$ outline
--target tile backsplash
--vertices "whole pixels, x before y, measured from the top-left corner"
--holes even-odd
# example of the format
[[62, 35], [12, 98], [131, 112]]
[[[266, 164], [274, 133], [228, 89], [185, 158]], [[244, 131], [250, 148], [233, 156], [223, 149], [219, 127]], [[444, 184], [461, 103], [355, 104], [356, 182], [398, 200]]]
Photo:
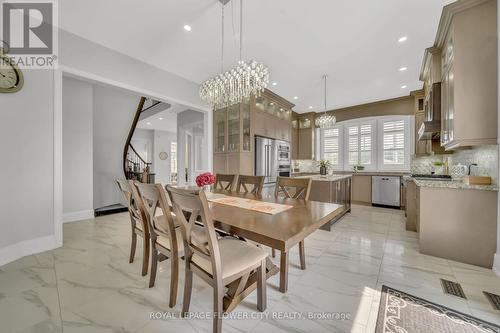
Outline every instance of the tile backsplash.
[[487, 146], [481, 146], [468, 150], [460, 150], [451, 155], [437, 155], [421, 157], [412, 157], [411, 172], [414, 173], [427, 174], [440, 169], [433, 166], [434, 162], [439, 161], [443, 162], [446, 158], [450, 167], [459, 164], [467, 166], [474, 163], [478, 164], [478, 166], [471, 169], [471, 174], [478, 175], [491, 176], [493, 184], [498, 184], [498, 145], [491, 145]]
[[295, 169], [299, 169], [301, 173], [302, 172], [319, 172], [319, 166], [317, 165], [317, 161], [313, 160], [293, 160], [292, 163], [292, 168]]

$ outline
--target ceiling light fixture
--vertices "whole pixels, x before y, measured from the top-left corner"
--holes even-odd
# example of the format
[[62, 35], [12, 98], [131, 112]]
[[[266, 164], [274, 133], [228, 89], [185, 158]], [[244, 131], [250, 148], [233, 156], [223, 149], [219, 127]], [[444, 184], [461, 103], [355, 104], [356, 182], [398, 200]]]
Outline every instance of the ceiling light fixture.
[[192, 28], [190, 25], [184, 25], [183, 29], [184, 27], [184, 31], [185, 30], [189, 32], [193, 29]]
[[405, 41], [409, 38], [407, 36], [403, 36], [399, 38], [398, 41], [400, 43], [406, 42]]
[[312, 109], [313, 107], [314, 106], [309, 106], [309, 109]]
[[298, 99], [298, 96], [294, 96], [293, 99], [296, 100]]
[[407, 85], [403, 85], [402, 84], [401, 89], [406, 89], [407, 87]]
[[277, 82], [272, 82], [272, 85], [275, 86], [277, 85]]
[[244, 61], [242, 57], [243, 25], [243, 0], [240, 0], [240, 27], [239, 50], [239, 58], [238, 65], [229, 70], [224, 72], [224, 6], [228, 1], [224, 0], [220, 0], [222, 11], [222, 32], [221, 55], [221, 73], [201, 84], [199, 92], [201, 99], [216, 109], [227, 107], [231, 105], [236, 104], [248, 99], [252, 95], [259, 96], [269, 84], [269, 72], [268, 67], [261, 63], [254, 60]]
[[151, 122], [147, 122], [146, 124], [148, 125], [152, 125]]
[[316, 118], [315, 123], [316, 126], [322, 129], [326, 129], [333, 128], [335, 125], [336, 121], [336, 117], [327, 113], [327, 80], [328, 76], [325, 74], [324, 76], [323, 74], [324, 86], [324, 112], [320, 117]]
[[165, 119], [162, 117], [157, 118], [160, 120], [161, 120]]
[[407, 67], [403, 67], [399, 68], [399, 71], [406, 71], [407, 69]]

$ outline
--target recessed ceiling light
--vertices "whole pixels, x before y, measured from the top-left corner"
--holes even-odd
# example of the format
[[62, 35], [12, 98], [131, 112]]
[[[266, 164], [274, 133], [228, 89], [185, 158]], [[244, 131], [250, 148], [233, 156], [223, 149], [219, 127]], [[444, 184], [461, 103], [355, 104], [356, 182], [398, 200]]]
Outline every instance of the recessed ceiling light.
[[192, 27], [189, 25], [184, 25], [184, 30], [188, 31], [188, 32], [192, 30]]
[[270, 102], [270, 105], [273, 106], [275, 104], [272, 102]]
[[162, 117], [157, 118], [160, 120], [161, 120], [165, 119]]
[[407, 85], [403, 85], [402, 84], [401, 89], [406, 89], [407, 87]]
[[151, 122], [147, 122], [146, 124], [148, 125], [152, 125]]
[[293, 99], [296, 100], [298, 99], [298, 96], [294, 96]]
[[277, 82], [272, 82], [272, 85], [275, 86], [277, 85]]
[[403, 67], [399, 68], [399, 71], [406, 71], [407, 69], [407, 67]]
[[309, 106], [309, 109], [312, 109], [313, 107], [314, 106]]
[[409, 38], [407, 36], [403, 36], [399, 38], [398, 41], [400, 43], [406, 42], [405, 41]]

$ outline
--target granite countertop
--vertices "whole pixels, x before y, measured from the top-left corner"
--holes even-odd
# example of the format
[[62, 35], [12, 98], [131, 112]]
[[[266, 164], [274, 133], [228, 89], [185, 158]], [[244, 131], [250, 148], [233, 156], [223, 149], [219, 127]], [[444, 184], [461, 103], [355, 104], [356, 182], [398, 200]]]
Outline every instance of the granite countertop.
[[[354, 176], [358, 175], [367, 176], [400, 176], [405, 177], [403, 176], [408, 176], [411, 174], [408, 172], [402, 172], [382, 171], [379, 172], [375, 171], [360, 171], [356, 172], [348, 171], [335, 171], [337, 176], [345, 175]], [[319, 177], [319, 172], [308, 172], [304, 171], [304, 172], [300, 171], [302, 172], [292, 172], [291, 174], [292, 176], [297, 175], [318, 175]]]
[[350, 174], [338, 174], [328, 175], [322, 176], [318, 174], [319, 175], [312, 175], [298, 176], [294, 178], [310, 178], [314, 181], [336, 181], [352, 177], [352, 175]]
[[410, 177], [404, 177], [404, 181], [413, 181], [416, 185], [421, 187], [438, 188], [460, 189], [481, 190], [494, 191], [498, 191], [498, 185], [470, 185], [458, 180], [445, 181], [441, 180], [429, 180], [417, 179]]

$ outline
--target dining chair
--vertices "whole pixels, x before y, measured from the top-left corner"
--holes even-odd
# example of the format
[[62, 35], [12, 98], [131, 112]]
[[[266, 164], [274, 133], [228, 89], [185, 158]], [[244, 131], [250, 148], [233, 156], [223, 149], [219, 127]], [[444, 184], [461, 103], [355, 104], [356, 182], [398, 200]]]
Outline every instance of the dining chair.
[[[183, 304], [181, 315], [185, 316], [189, 311], [194, 273], [214, 288], [213, 331], [217, 333], [222, 332], [223, 299], [226, 293], [226, 289], [234, 291], [234, 295], [240, 295], [244, 290], [251, 275], [255, 271], [257, 282], [257, 309], [263, 312], [266, 308], [266, 263], [267, 253], [263, 250], [252, 244], [233, 237], [225, 237], [218, 239], [211, 216], [206, 196], [203, 190], [184, 189], [167, 186], [168, 191], [182, 231], [185, 252], [185, 279]], [[193, 228], [196, 222], [201, 222], [208, 241], [208, 246], [202, 247], [192, 239], [195, 235]], [[187, 219], [185, 212], [189, 214]]]
[[[134, 184], [137, 189], [140, 198], [144, 209], [150, 232], [152, 255], [149, 287], [154, 287], [157, 271], [157, 265], [161, 254], [170, 259], [170, 269], [171, 267], [169, 306], [175, 307], [178, 287], [179, 263], [179, 258], [184, 252], [184, 245], [180, 228], [176, 228], [174, 221], [175, 216], [172, 214], [165, 190], [161, 184], [148, 184], [136, 182]], [[162, 214], [158, 215], [158, 209]]]
[[[297, 178], [281, 177], [277, 177], [275, 189], [275, 197], [279, 197], [281, 196], [287, 198], [309, 200], [310, 191], [312, 182], [312, 178]], [[299, 246], [300, 266], [302, 270], [306, 270], [305, 255], [305, 251], [304, 240], [299, 242]], [[272, 249], [272, 256], [275, 257], [275, 251], [276, 250]]]
[[264, 178], [265, 177], [261, 176], [240, 175], [238, 178], [237, 186], [236, 187], [236, 191], [239, 192], [249, 193], [257, 195], [261, 195], [264, 183]]
[[149, 233], [149, 229], [147, 221], [141, 206], [142, 203], [138, 196], [134, 193], [134, 189], [132, 180], [117, 179], [116, 181], [126, 201], [131, 223], [132, 236], [129, 263], [133, 263], [135, 256], [137, 241], [137, 234], [143, 238], [143, 253], [142, 276], [146, 275], [148, 271], [150, 246]]
[[232, 190], [235, 181], [237, 177], [235, 174], [216, 174], [216, 178], [215, 189], [224, 190], [228, 190], [228, 191]]

